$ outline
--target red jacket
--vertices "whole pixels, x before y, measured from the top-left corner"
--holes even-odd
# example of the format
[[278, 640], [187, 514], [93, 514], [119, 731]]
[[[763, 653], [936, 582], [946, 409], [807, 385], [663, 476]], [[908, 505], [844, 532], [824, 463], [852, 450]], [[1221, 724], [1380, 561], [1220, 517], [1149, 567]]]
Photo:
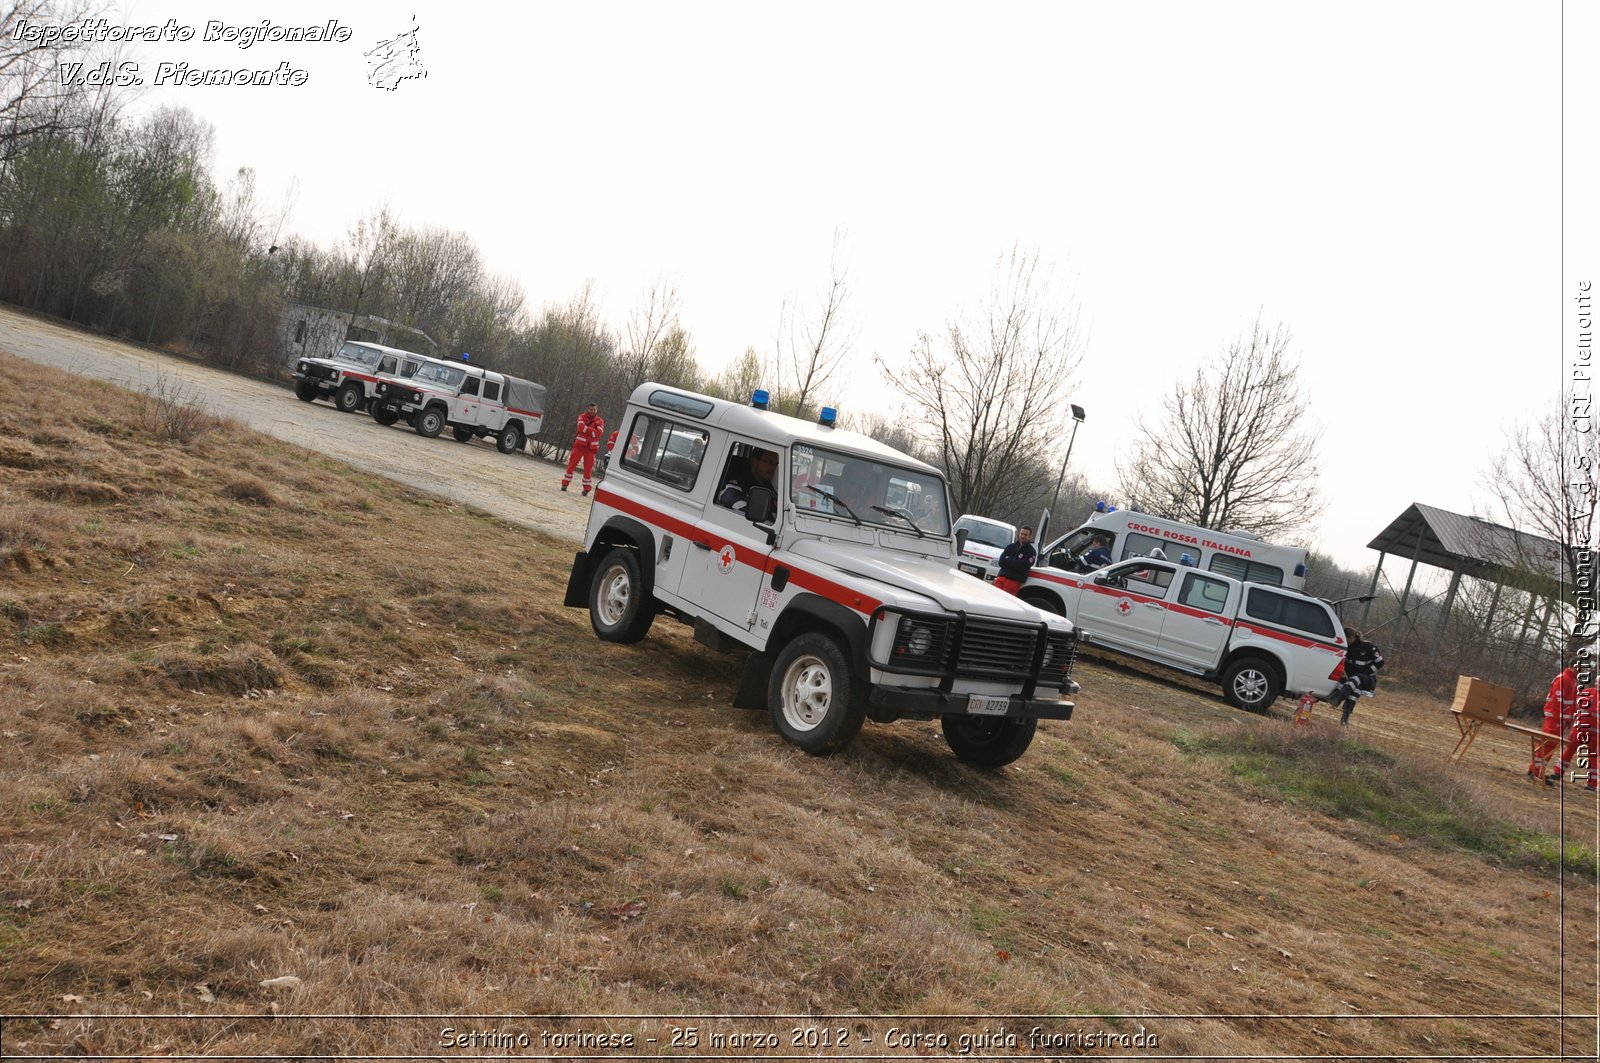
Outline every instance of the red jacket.
[[1575, 670], [1568, 666], [1552, 680], [1544, 707], [1544, 729], [1547, 733], [1558, 734], [1564, 733], [1572, 724], [1578, 697]]
[[598, 414], [590, 414], [586, 411], [577, 418], [576, 434], [573, 445], [573, 450], [582, 450], [597, 451], [603, 435], [604, 421]]

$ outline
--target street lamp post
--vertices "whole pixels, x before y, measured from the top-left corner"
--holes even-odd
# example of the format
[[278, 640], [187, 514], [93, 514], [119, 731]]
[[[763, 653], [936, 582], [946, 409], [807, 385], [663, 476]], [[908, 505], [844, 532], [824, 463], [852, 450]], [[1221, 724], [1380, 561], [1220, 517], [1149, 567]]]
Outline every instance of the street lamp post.
[[1046, 511], [1039, 534], [1039, 542], [1044, 544], [1049, 521], [1053, 516], [1059, 497], [1061, 485], [1068, 464], [1078, 425], [1085, 420], [1085, 410], [1074, 403], [1070, 407], [1073, 423], [1068, 447], [1064, 456], [1050, 507]]

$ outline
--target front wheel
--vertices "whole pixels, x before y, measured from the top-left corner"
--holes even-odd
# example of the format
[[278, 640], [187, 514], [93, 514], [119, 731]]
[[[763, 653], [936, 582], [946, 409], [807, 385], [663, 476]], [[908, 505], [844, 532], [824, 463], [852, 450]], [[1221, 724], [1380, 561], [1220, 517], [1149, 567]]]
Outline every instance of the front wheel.
[[510, 454], [520, 450], [523, 444], [523, 434], [519, 426], [515, 424], [506, 424], [496, 438], [497, 448], [501, 454]]
[[452, 429], [453, 438], [459, 443], [467, 443], [473, 438], [474, 434], [470, 429], [456, 427]]
[[339, 388], [335, 396], [335, 405], [341, 412], [352, 413], [358, 411], [365, 400], [365, 394], [361, 385], [356, 382], [348, 382]]
[[309, 402], [315, 399], [319, 393], [319, 389], [315, 384], [304, 381], [296, 381], [294, 388], [295, 395], [300, 401]]
[[834, 638], [818, 632], [808, 632], [796, 637], [781, 650], [773, 665], [768, 688], [769, 711], [777, 731], [786, 740], [812, 755], [829, 755], [845, 747], [858, 734], [865, 717], [865, 699], [857, 698], [846, 655]]
[[1265, 712], [1278, 697], [1282, 689], [1282, 682], [1274, 665], [1260, 657], [1244, 657], [1232, 663], [1224, 670], [1221, 681], [1225, 697], [1234, 706], [1251, 712]]
[[390, 407], [382, 405], [372, 405], [370, 412], [372, 418], [379, 424], [386, 427], [395, 424], [399, 418], [399, 414]]
[[1060, 602], [1050, 594], [1040, 591], [1032, 591], [1025, 589], [1019, 595], [1022, 601], [1044, 611], [1063, 616], [1063, 610]]
[[946, 716], [941, 718], [941, 729], [947, 743], [958, 758], [965, 762], [982, 767], [996, 768], [1014, 762], [1027, 750], [1036, 733], [1037, 720], [978, 716]]
[[440, 407], [434, 406], [421, 411], [414, 415], [412, 423], [416, 432], [428, 438], [435, 438], [441, 433], [446, 424], [444, 412]]
[[597, 636], [604, 641], [628, 644], [639, 642], [651, 627], [654, 616], [648, 592], [644, 587], [636, 552], [625, 548], [614, 548], [604, 556], [594, 572], [589, 597], [591, 624]]

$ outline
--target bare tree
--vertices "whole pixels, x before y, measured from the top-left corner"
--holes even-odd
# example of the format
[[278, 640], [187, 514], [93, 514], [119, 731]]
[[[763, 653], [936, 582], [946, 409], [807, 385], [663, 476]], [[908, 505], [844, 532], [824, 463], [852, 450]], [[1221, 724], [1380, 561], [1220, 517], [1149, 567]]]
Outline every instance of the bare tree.
[[1600, 476], [1596, 434], [1586, 422], [1570, 418], [1570, 400], [1565, 398], [1530, 421], [1514, 425], [1505, 432], [1505, 446], [1492, 462], [1484, 483], [1494, 499], [1500, 521], [1510, 527], [1527, 529], [1562, 546], [1569, 573], [1579, 571], [1578, 551], [1593, 549], [1596, 511], [1596, 479]]
[[744, 353], [719, 374], [705, 383], [705, 390], [709, 393], [734, 402], [749, 402], [755, 390], [761, 388], [763, 383], [763, 369], [760, 358], [754, 347], [747, 347]]
[[378, 309], [376, 296], [381, 290], [392, 263], [393, 250], [398, 237], [398, 227], [387, 203], [357, 221], [347, 232], [346, 243], [348, 250], [347, 282], [351, 293], [350, 315], [353, 326], [366, 301], [366, 312], [370, 314]]
[[87, 2], [62, 3], [57, 0], [0, 0], [0, 168], [31, 142], [40, 137], [71, 131], [77, 127], [74, 103], [92, 91], [72, 83], [63, 76], [64, 64], [78, 52], [32, 31], [40, 26], [76, 22], [86, 17], [95, 9]]
[[852, 352], [859, 335], [859, 326], [850, 319], [848, 306], [850, 298], [849, 271], [845, 253], [846, 235], [842, 229], [834, 232], [829, 279], [810, 316], [801, 318], [794, 299], [786, 299], [780, 312], [772, 379], [775, 408], [798, 417], [809, 416], [809, 407]]
[[949, 322], [941, 339], [920, 335], [905, 368], [892, 368], [879, 356], [880, 370], [920, 411], [929, 448], [949, 478], [956, 505], [960, 511], [987, 514], [1009, 506], [1011, 493], [1030, 465], [1046, 464], [1045, 457], [1062, 439], [1066, 404], [1058, 400], [1081, 360], [1081, 344], [1075, 314], [1058, 308], [1047, 272], [1041, 275], [1037, 252], [1016, 248], [998, 261], [991, 293], [970, 320]]
[[678, 352], [664, 352], [661, 347], [677, 332], [679, 339], [686, 339], [680, 326], [681, 299], [675, 283], [663, 278], [651, 285], [642, 303], [634, 309], [624, 328], [618, 364], [625, 385], [630, 388], [652, 377], [652, 368], [665, 357], [671, 362]]
[[1321, 512], [1314, 430], [1308, 419], [1308, 402], [1300, 387], [1298, 362], [1289, 354], [1290, 334], [1282, 325], [1266, 330], [1258, 317], [1247, 334], [1237, 338], [1187, 380], [1180, 380], [1162, 405], [1166, 416], [1156, 422], [1139, 418], [1134, 453], [1127, 465], [1118, 464], [1122, 494], [1140, 508], [1161, 516], [1211, 528], [1247, 527], [1263, 535], [1291, 532]]

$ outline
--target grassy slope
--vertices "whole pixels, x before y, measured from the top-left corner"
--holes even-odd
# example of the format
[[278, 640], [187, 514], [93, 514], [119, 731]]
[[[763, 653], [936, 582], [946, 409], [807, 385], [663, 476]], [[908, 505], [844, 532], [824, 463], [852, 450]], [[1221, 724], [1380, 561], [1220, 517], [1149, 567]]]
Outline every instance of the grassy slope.
[[[1517, 1014], [1554, 1011], [1564, 963], [1568, 1001], [1594, 999], [1593, 849], [1569, 849], [1588, 874], [1557, 872], [1554, 797], [1509, 789], [1521, 780], [1480, 748], [1470, 770], [1438, 771], [1452, 738], [1435, 707], [1387, 694], [1360, 717], [1396, 741], [1346, 742], [1322, 721], [1306, 731], [1228, 710], [1211, 693], [1086, 663], [1078, 720], [1045, 725], [1028, 756], [997, 774], [960, 766], [928, 723], [871, 726], [843, 756], [813, 760], [778, 741], [764, 715], [728, 708], [738, 660], [710, 654], [665, 620], [637, 647], [600, 645], [582, 613], [559, 605], [572, 548], [224, 423], [171, 424], [184, 411], [0, 357], [0, 741], [0, 1011], [183, 1014], [750, 1013], [1331, 1015], [1342, 1017], [1145, 1019], [1167, 1054], [1436, 1054], [1554, 1051], [1553, 1020], [1363, 1019], [1361, 1013]], [[239, 1052], [429, 1049], [443, 1024], [69, 1019], [10, 1023], [6, 1050], [124, 1051], [159, 1046]], [[611, 1026], [662, 1035], [662, 1021], [634, 1018]], [[1593, 811], [1573, 810], [1578, 832], [1593, 833]], [[1108, 1018], [1098, 1027], [1132, 1032], [1141, 1022]], [[287, 974], [299, 987], [259, 986]]]

